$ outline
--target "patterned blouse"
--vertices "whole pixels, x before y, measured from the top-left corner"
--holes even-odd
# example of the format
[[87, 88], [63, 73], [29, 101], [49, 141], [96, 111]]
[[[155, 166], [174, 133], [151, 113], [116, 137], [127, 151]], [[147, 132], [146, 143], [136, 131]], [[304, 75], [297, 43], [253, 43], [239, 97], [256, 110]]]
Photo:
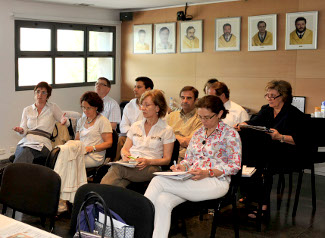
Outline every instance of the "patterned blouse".
[[196, 131], [191, 140], [187, 149], [185, 157], [180, 163], [181, 164], [188, 168], [188, 170], [200, 169], [204, 170], [211, 169], [216, 169], [223, 171], [223, 175], [219, 176], [220, 179], [225, 179], [230, 183], [230, 175], [234, 175], [240, 170], [241, 166], [241, 141], [239, 135], [236, 130], [222, 122], [219, 122], [219, 124], [215, 131], [206, 139], [206, 131], [204, 127], [202, 127], [197, 131]]

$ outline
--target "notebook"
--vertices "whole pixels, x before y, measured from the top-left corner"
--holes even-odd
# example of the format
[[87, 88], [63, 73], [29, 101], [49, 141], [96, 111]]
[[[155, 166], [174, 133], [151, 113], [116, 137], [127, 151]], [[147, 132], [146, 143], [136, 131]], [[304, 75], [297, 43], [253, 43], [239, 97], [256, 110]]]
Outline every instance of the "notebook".
[[184, 181], [188, 179], [189, 179], [195, 175], [190, 174], [186, 172], [155, 172], [152, 174], [159, 176], [161, 176], [171, 179]]

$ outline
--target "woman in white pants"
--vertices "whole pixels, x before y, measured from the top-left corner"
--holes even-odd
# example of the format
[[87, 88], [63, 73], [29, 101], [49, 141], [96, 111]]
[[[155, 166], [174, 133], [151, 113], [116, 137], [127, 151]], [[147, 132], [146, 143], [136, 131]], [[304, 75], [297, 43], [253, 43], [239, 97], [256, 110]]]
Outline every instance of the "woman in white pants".
[[171, 212], [173, 208], [187, 200], [192, 201], [200, 201], [219, 198], [225, 195], [229, 189], [230, 175], [234, 175], [241, 169], [241, 142], [238, 133], [232, 128], [221, 121], [225, 117], [228, 112], [224, 107], [222, 101], [216, 96], [205, 96], [197, 102], [198, 114], [204, 126], [196, 131], [191, 140], [187, 149], [185, 157], [178, 165], [170, 167], [174, 171], [187, 171], [194, 176], [190, 179], [185, 181], [178, 181], [158, 176], [153, 178], [145, 194], [153, 203], [155, 207], [155, 218], [153, 238], [167, 238], [170, 228]]

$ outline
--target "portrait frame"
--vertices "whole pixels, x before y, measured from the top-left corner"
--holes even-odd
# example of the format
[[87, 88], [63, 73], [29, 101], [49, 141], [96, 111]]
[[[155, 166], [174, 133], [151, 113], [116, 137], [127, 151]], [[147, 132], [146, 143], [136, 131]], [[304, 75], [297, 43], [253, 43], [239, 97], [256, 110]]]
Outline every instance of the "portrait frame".
[[[133, 28], [133, 53], [136, 54], [152, 54], [152, 24], [145, 24], [143, 25], [134, 25]], [[144, 37], [143, 34], [140, 32], [143, 32], [144, 30]]]
[[[176, 53], [176, 22], [172, 22], [170, 23], [160, 23], [154, 24], [154, 37], [155, 53], [158, 54], [163, 54]], [[169, 36], [166, 48], [164, 48], [163, 44], [160, 39], [160, 30], [163, 28], [167, 28], [169, 31]]]
[[[318, 22], [318, 11], [309, 11], [305, 12], [301, 12], [287, 13], [286, 16], [286, 27], [285, 48], [286, 50], [307, 49], [317, 49], [317, 44]], [[296, 39], [298, 39], [294, 34], [296, 30], [295, 22], [298, 17], [302, 17], [306, 19], [306, 29], [307, 29], [304, 34], [303, 37], [305, 37], [305, 42], [309, 43], [305, 43], [299, 44]], [[297, 32], [296, 35], [298, 35]]]
[[[216, 18], [215, 21], [215, 51], [240, 51], [241, 28], [241, 17], [231, 17], [229, 18]], [[226, 46], [227, 43], [223, 36], [224, 34], [223, 28], [225, 24], [230, 24], [231, 26], [231, 31], [232, 35], [229, 41], [230, 45]], [[235, 44], [235, 46], [232, 45]]]
[[[180, 28], [179, 32], [180, 36], [180, 52], [183, 53], [198, 53], [203, 52], [203, 20], [196, 20], [194, 21], [188, 21], [180, 22]], [[190, 27], [193, 27], [195, 31], [194, 34], [194, 41], [189, 43], [194, 45], [194, 47], [189, 48], [189, 44], [186, 44], [186, 41], [191, 41], [186, 37], [187, 33], [187, 29]]]
[[[269, 14], [267, 15], [249, 16], [248, 19], [248, 51], [264, 51], [277, 50], [277, 14]], [[263, 43], [259, 35], [259, 28], [258, 23], [261, 21], [265, 22], [266, 26], [265, 24], [266, 35], [264, 38]], [[265, 25], [262, 23], [260, 23], [260, 27], [261, 26]]]

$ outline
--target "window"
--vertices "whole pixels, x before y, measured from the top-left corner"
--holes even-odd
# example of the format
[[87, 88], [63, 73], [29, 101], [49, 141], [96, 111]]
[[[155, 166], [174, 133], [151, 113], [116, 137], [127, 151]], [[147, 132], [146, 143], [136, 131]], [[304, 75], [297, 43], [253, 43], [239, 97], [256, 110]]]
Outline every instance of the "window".
[[36, 84], [41, 81], [45, 81], [51, 84], [55, 88], [85, 86], [93, 85], [99, 77], [107, 77], [113, 85], [115, 81], [116, 41], [116, 30], [115, 26], [101, 26], [74, 24], [53, 23], [47, 22], [23, 21], [15, 20], [15, 37], [16, 87], [16, 91], [33, 89]]

